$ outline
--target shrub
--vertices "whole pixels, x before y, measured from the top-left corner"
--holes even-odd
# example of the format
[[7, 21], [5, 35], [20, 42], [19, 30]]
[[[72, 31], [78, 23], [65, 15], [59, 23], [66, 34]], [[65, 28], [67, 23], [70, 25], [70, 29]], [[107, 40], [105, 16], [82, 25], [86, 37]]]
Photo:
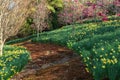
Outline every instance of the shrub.
[[33, 24], [31, 25], [33, 29], [35, 29], [38, 33], [41, 32], [49, 27], [48, 20], [49, 11], [47, 7], [47, 0], [39, 0], [35, 2], [35, 12], [32, 16], [33, 20]]
[[25, 22], [25, 23], [21, 28], [16, 36], [19, 38], [28, 36], [33, 34], [36, 33], [36, 30], [30, 26], [33, 24], [33, 19], [29, 17], [28, 17], [26, 21]]
[[47, 0], [48, 4], [48, 6], [47, 6], [51, 13], [49, 15], [49, 21], [50, 29], [55, 29], [61, 27], [58, 22], [58, 16], [57, 16], [60, 10], [61, 11], [63, 7], [63, 0]]
[[84, 19], [89, 19], [87, 18], [92, 19], [92, 18], [96, 19], [98, 18], [104, 21], [107, 21], [108, 20], [107, 16], [113, 14], [115, 15], [116, 14], [120, 12], [119, 10], [120, 6], [119, 8], [119, 2], [120, 4], [119, 0], [114, 0], [116, 1], [112, 0], [111, 1], [107, 0], [104, 0], [106, 1], [102, 0], [102, 1], [100, 0], [97, 1], [93, 0], [89, 1], [87, 0], [83, 2], [79, 0], [63, 0], [64, 2], [64, 7], [62, 11], [58, 14], [58, 22], [62, 25], [72, 24], [77, 22], [82, 23]]
[[62, 8], [63, 8], [63, 1], [61, 0], [47, 0], [48, 4], [48, 6], [47, 6], [50, 11], [54, 13]]
[[24, 48], [22, 47], [9, 46], [5, 46], [4, 49], [4, 51], [3, 56], [0, 56], [0, 80], [6, 80], [10, 79], [13, 75], [22, 70], [22, 69], [27, 63], [30, 58], [29, 52]]
[[58, 20], [61, 25], [65, 25], [74, 23], [75, 22], [80, 19], [81, 14], [80, 16], [81, 13], [82, 15], [82, 9], [83, 11], [84, 7], [79, 1], [74, 2], [76, 1], [68, 0], [63, 0], [64, 2], [64, 7], [62, 11], [58, 14]]
[[37, 0], [39, 1], [34, 1], [33, 7], [34, 5], [33, 10], [32, 8], [33, 13], [29, 16], [31, 17], [33, 21], [32, 22], [31, 27], [37, 31], [38, 32], [42, 32], [44, 30], [48, 30], [54, 28], [55, 28], [59, 25], [55, 24], [57, 23], [57, 15], [56, 17], [57, 12], [58, 12], [62, 9], [63, 5], [62, 0]]
[[113, 2], [112, 2], [107, 6], [106, 7], [107, 12], [108, 10], [108, 14], [113, 15], [118, 14], [116, 13], [120, 13], [120, 1], [118, 0], [113, 0]]

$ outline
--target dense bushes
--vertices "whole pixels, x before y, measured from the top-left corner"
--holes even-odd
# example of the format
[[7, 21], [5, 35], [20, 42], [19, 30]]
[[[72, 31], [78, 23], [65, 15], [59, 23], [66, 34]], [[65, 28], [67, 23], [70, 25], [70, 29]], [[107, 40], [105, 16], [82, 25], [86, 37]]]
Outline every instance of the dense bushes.
[[[42, 0], [37, 2], [36, 0], [35, 4], [36, 2], [35, 6], [36, 6], [35, 9], [35, 14], [32, 15], [33, 21], [34, 24], [32, 25], [34, 29], [38, 31], [39, 28], [39, 31], [44, 31], [42, 30], [48, 29], [55, 25], [56, 23], [55, 24], [56, 20], [54, 20], [58, 18], [54, 16], [56, 15], [53, 14], [57, 14], [57, 12], [61, 10], [63, 6], [63, 4], [62, 0]], [[36, 5], [37, 4], [37, 7]]]
[[62, 25], [72, 24], [73, 23], [80, 19], [80, 17], [82, 14], [82, 10], [84, 9], [84, 5], [78, 1], [76, 2], [73, 1], [75, 0], [71, 1], [73, 0], [63, 0], [64, 4], [63, 11], [62, 9], [58, 15], [58, 22]]
[[96, 19], [98, 18], [102, 20], [107, 19], [107, 16], [110, 15], [114, 15], [118, 13], [120, 13], [120, 9], [119, 11], [120, 7], [119, 8], [120, 1], [118, 0], [104, 0], [106, 1], [102, 0], [96, 0], [98, 1], [94, 0], [84, 0], [86, 1], [78, 0], [63, 0], [64, 4], [63, 10], [59, 12], [61, 13], [58, 14], [58, 22], [62, 25], [72, 24], [77, 22], [81, 23], [84, 19], [88, 19], [89, 17], [89, 19], [93, 18]]
[[48, 32], [47, 32], [40, 34], [40, 35], [39, 39], [33, 38], [32, 41], [35, 42], [46, 42], [53, 43], [66, 46], [73, 50], [79, 54], [80, 54], [83, 59], [83, 61], [86, 65], [87, 66], [86, 70], [91, 73], [93, 74], [95, 80], [101, 80], [105, 78], [109, 78], [111, 80], [119, 80], [120, 66], [120, 58], [119, 60], [120, 52], [120, 37], [119, 39], [120, 33], [120, 22], [116, 20], [112, 20], [114, 21], [109, 21], [101, 23], [94, 23], [82, 24], [80, 25], [78, 24], [64, 27], [60, 29]]
[[9, 77], [11, 77], [18, 72], [21, 71], [21, 70], [27, 63], [30, 58], [29, 52], [24, 48], [22, 47], [9, 46], [5, 46], [4, 49], [4, 51], [3, 56], [0, 56], [0, 80], [7, 80], [11, 78]]

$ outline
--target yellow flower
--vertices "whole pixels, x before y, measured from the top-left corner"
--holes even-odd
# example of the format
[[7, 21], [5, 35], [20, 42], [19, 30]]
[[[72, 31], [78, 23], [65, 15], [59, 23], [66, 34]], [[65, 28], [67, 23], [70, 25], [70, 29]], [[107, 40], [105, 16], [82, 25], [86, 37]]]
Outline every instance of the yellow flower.
[[115, 58], [114, 61], [116, 63], [119, 61]]
[[114, 64], [116, 63], [112, 60], [110, 61]]
[[97, 54], [96, 50], [95, 53], [96, 54]]
[[89, 60], [89, 57], [86, 58]]
[[101, 48], [102, 52], [104, 49], [105, 48]]
[[103, 65], [102, 68], [105, 68], [105, 65]]
[[112, 56], [112, 58], [115, 58], [115, 56]]
[[105, 55], [106, 56], [108, 56], [107, 52]]
[[112, 53], [109, 54], [112, 55]]
[[111, 62], [109, 58], [107, 61], [110, 65]]
[[84, 69], [88, 72], [89, 72], [89, 69], [87, 68]]
[[104, 58], [102, 58], [101, 60], [105, 65], [107, 62], [108, 61]]
[[86, 62], [86, 59], [84, 57], [84, 62]]
[[110, 49], [113, 51], [114, 51], [114, 49]]
[[102, 55], [99, 56], [102, 57]]
[[93, 66], [94, 69], [96, 69], [96, 66]]

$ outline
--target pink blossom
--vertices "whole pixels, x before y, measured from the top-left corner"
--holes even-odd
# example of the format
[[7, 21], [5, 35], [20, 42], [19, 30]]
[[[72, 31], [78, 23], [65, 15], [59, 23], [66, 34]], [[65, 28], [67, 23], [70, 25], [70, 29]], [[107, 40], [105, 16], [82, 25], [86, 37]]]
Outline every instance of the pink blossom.
[[120, 13], [116, 14], [116, 15], [120, 17]]
[[120, 6], [120, 0], [115, 0], [113, 3], [114, 5], [119, 6]]
[[108, 18], [107, 17], [103, 17], [102, 20], [103, 21], [108, 21]]
[[102, 13], [100, 12], [99, 11], [98, 16], [102, 16]]
[[92, 7], [94, 10], [96, 8], [96, 4], [93, 4]]
[[85, 3], [89, 6], [91, 6], [93, 4], [89, 1], [88, 1]]
[[102, 17], [106, 17], [106, 14], [102, 13], [104, 12], [99, 12], [98, 15]]
[[98, 6], [103, 7], [103, 3], [99, 1], [97, 3]]
[[74, 2], [78, 2], [78, 0], [71, 0]]

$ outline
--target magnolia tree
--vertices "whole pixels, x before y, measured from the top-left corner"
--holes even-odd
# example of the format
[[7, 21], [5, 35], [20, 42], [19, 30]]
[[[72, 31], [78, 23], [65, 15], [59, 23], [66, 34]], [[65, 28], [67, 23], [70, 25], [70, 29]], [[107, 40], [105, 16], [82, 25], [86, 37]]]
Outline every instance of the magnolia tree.
[[0, 55], [2, 55], [3, 51], [3, 47], [6, 39], [10, 37], [11, 36], [12, 36], [16, 35], [18, 31], [22, 25], [25, 20], [25, 19], [27, 16], [29, 12], [29, 7], [28, 5], [30, 4], [31, 0], [0, 0]]

